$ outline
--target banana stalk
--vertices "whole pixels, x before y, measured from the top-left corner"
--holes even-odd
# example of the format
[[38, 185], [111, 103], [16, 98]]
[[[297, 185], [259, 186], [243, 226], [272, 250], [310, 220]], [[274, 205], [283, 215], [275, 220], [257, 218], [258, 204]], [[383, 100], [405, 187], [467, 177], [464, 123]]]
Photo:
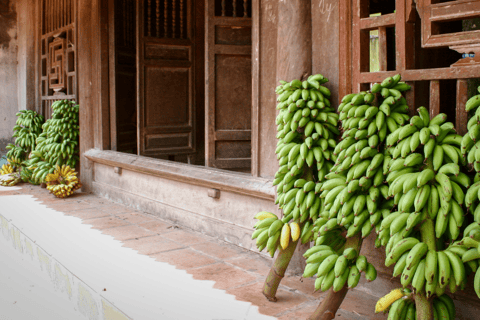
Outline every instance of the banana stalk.
[[276, 294], [279, 285], [285, 274], [287, 268], [298, 244], [299, 240], [295, 241], [291, 241], [285, 250], [280, 250], [278, 255], [276, 259], [265, 280], [263, 293], [266, 298], [270, 301], [275, 302], [277, 301]]
[[[344, 286], [340, 291], [336, 292], [333, 291], [333, 288], [330, 288], [327, 295], [310, 317], [307, 319], [312, 320], [331, 320], [335, 318], [335, 314], [342, 303], [348, 291], [348, 287]], [[361, 233], [357, 233], [355, 236], [348, 238], [345, 244], [345, 248], [352, 248], [359, 252], [361, 248], [362, 242], [362, 237]]]
[[[434, 320], [433, 301], [433, 296], [429, 300], [426, 296], [425, 292], [422, 292], [415, 294], [415, 304], [417, 312], [417, 319]], [[434, 225], [433, 220], [429, 217], [428, 216], [420, 228], [422, 242], [426, 243], [429, 250], [436, 250], [436, 246]], [[432, 170], [433, 167], [432, 155], [426, 161], [427, 166]]]

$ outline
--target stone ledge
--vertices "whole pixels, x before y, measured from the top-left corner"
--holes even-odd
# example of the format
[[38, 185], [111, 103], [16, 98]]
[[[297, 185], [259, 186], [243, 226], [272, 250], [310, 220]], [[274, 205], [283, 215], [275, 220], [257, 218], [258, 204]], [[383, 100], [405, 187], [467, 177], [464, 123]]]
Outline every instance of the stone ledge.
[[227, 191], [273, 201], [275, 200], [275, 192], [271, 180], [263, 178], [253, 177], [247, 174], [231, 172], [214, 168], [191, 165], [164, 160], [135, 155], [113, 151], [104, 151], [96, 149], [90, 149], [83, 155], [88, 159], [93, 162], [114, 167], [160, 177], [171, 180]]

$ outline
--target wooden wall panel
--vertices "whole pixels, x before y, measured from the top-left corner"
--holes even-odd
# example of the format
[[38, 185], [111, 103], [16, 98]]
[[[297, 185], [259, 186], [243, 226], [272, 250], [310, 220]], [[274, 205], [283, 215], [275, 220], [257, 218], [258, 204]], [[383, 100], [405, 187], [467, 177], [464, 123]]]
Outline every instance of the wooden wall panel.
[[[251, 67], [252, 63], [251, 56], [231, 55], [216, 55], [215, 65], [216, 71], [215, 88], [215, 99], [216, 103], [219, 107], [215, 109], [215, 124], [216, 130], [251, 130], [251, 103], [252, 99], [251, 82]], [[242, 113], [237, 111], [242, 109]]]
[[145, 123], [146, 127], [181, 125], [188, 125], [190, 120], [190, 97], [191, 91], [188, 85], [190, 82], [190, 73], [189, 69], [181, 69], [161, 68], [154, 66], [146, 66], [145, 71], [145, 76], [148, 80], [145, 84]]

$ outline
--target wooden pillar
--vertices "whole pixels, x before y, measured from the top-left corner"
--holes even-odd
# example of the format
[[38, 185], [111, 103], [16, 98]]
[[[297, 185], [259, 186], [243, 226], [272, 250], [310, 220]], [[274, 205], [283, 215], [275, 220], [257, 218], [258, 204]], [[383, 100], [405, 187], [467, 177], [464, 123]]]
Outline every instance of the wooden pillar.
[[[312, 71], [312, 30], [311, 7], [311, 0], [290, 0], [278, 2], [278, 16], [277, 39], [277, 59], [276, 76], [277, 80], [281, 80], [290, 81], [294, 79], [300, 79], [308, 77]], [[302, 255], [308, 249], [309, 244], [303, 245], [299, 244], [292, 258], [289, 266], [287, 270], [287, 274], [302, 274], [305, 266], [305, 260]]]
[[84, 191], [90, 191], [94, 177], [92, 163], [84, 157], [84, 153], [92, 148], [105, 149], [109, 148], [108, 87], [108, 45], [108, 28], [105, 18], [108, 2], [104, 0], [85, 0], [77, 2], [77, 24], [78, 58], [78, 102], [80, 106], [80, 178], [82, 182]]
[[311, 4], [311, 0], [291, 0], [287, 1], [279, 1], [278, 6], [277, 50], [277, 80], [281, 80], [290, 81], [294, 79], [300, 79], [311, 74], [312, 66], [312, 37]]

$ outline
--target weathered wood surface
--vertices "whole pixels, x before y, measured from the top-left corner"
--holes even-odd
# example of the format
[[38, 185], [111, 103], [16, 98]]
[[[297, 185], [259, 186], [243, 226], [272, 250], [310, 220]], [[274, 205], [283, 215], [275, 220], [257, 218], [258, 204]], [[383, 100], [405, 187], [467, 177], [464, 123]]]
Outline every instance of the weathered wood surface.
[[246, 175], [241, 175], [231, 172], [198, 166], [192, 166], [177, 162], [171, 162], [158, 159], [143, 157], [112, 151], [90, 150], [84, 154], [89, 161], [113, 167], [118, 167], [127, 170], [185, 183], [224, 190], [272, 201], [274, 200], [275, 194], [271, 179], [253, 177]]
[[339, 2], [335, 0], [312, 0], [312, 74], [320, 73], [330, 80], [324, 85], [329, 88], [332, 94], [330, 100], [333, 106], [336, 106], [339, 98], [338, 92], [339, 84], [339, 58], [340, 54], [339, 49]]
[[[306, 79], [312, 72], [312, 31], [311, 0], [293, 0], [291, 1], [282, 1], [278, 3], [277, 48], [277, 82], [280, 80], [290, 81], [294, 79]], [[307, 250], [308, 244], [298, 246], [287, 270], [288, 273], [299, 274], [303, 272], [305, 265], [305, 260], [302, 255]]]
[[290, 81], [294, 79], [301, 79], [310, 75], [312, 71], [312, 32], [311, 9], [311, 0], [293, 0], [291, 1], [281, 1], [278, 3], [277, 46], [277, 79], [280, 80]]
[[78, 52], [78, 67], [83, 71], [79, 74], [78, 81], [78, 85], [81, 90], [79, 90], [78, 101], [81, 107], [79, 111], [80, 133], [80, 179], [83, 185], [82, 190], [88, 192], [91, 190], [93, 178], [93, 169], [92, 164], [85, 156], [85, 152], [95, 147], [96, 123], [95, 119], [98, 115], [98, 107], [100, 103], [96, 98], [94, 83], [97, 75], [94, 66], [95, 64], [93, 51], [95, 47], [92, 43], [98, 39], [94, 33], [94, 28], [98, 21], [98, 17], [94, 14], [98, 6], [98, 0], [86, 0], [79, 3], [77, 14], [78, 19], [77, 24], [78, 29], [83, 31], [78, 33], [78, 46], [84, 49]]
[[[254, 76], [253, 89], [258, 88], [258, 97], [253, 94], [253, 99], [258, 98], [257, 106], [258, 116], [255, 116], [255, 99], [253, 104], [252, 125], [252, 129], [255, 130], [255, 120], [258, 128], [258, 135], [252, 131], [252, 175], [256, 167], [258, 167], [258, 176], [263, 177], [273, 177], [278, 168], [278, 161], [274, 152], [277, 143], [276, 136], [276, 127], [275, 123], [276, 113], [276, 99], [275, 88], [277, 85], [276, 71], [277, 59], [277, 27], [278, 21], [277, 8], [279, 1], [275, 0], [253, 0], [252, 4], [258, 11], [253, 10], [253, 24], [252, 71], [252, 75]], [[258, 77], [255, 76], [256, 69], [259, 73]], [[257, 144], [257, 150], [253, 149]], [[255, 36], [259, 41], [255, 41]], [[255, 57], [258, 53], [258, 59]]]

